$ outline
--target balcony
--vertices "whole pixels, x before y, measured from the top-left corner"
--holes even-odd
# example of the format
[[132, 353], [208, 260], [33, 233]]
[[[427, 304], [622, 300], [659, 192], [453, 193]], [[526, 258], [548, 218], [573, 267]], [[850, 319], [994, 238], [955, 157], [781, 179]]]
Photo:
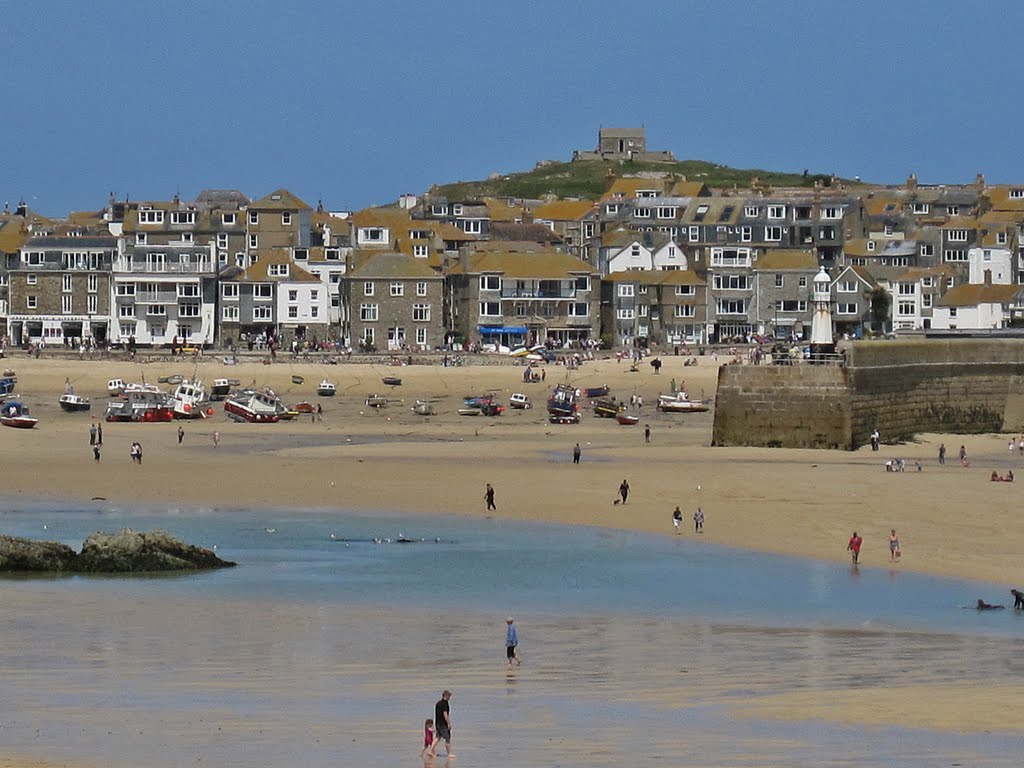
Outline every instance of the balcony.
[[500, 294], [501, 299], [526, 299], [541, 300], [564, 299], [571, 299], [576, 296], [576, 292], [575, 288], [568, 288], [555, 291], [551, 290], [533, 289], [523, 289], [519, 290], [502, 287]]
[[177, 295], [175, 291], [137, 291], [135, 297], [135, 304], [173, 304], [177, 303]]
[[142, 273], [165, 274], [214, 274], [214, 268], [208, 263], [197, 263], [191, 262], [183, 264], [179, 262], [127, 262], [123, 260], [114, 261], [113, 271], [119, 273]]

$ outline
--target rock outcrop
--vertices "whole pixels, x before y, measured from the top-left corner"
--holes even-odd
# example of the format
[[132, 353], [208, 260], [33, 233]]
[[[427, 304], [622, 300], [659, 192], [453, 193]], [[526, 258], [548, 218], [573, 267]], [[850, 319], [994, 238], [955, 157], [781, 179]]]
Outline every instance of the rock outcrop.
[[0, 535], [0, 572], [136, 573], [209, 569], [236, 566], [235, 562], [225, 561], [208, 549], [186, 544], [165, 531], [136, 532], [130, 529], [124, 529], [116, 533], [95, 532], [84, 541], [81, 554], [66, 545]]

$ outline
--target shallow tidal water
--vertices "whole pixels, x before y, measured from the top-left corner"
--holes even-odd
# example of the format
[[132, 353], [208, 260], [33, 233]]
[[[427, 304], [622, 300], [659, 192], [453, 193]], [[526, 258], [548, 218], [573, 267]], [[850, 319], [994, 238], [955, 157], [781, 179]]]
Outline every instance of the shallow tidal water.
[[[677, 537], [478, 519], [319, 511], [119, 509], [101, 503], [63, 511], [42, 505], [9, 507], [0, 516], [0, 532], [79, 544], [93, 530], [165, 528], [187, 541], [216, 548], [238, 568], [186, 576], [19, 578], [2, 580], [6, 618], [0, 631], [5, 699], [0, 735], [8, 751], [48, 759], [160, 768], [187, 765], [252, 766], [417, 765], [422, 726], [442, 688], [451, 688], [457, 766], [745, 765], [842, 766], [897, 762], [907, 766], [1019, 765], [1020, 734], [948, 734], [922, 730], [736, 718], [732, 706], [765, 695], [803, 689], [877, 688], [897, 679], [901, 685], [1004, 681], [1024, 673], [1024, 617], [1010, 611], [983, 613], [960, 608], [979, 598], [1004, 603], [992, 586], [899, 572], [744, 552], [701, 543], [691, 534]], [[516, 615], [524, 665], [507, 674], [504, 661], [504, 617]]]

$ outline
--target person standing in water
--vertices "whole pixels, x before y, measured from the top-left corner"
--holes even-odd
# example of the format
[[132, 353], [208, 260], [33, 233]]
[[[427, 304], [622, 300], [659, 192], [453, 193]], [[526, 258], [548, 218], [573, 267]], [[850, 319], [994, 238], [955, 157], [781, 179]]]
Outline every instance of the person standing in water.
[[514, 662], [518, 667], [521, 663], [516, 654], [516, 650], [518, 643], [518, 639], [517, 630], [514, 624], [514, 620], [511, 616], [506, 619], [507, 628], [506, 639], [506, 652], [508, 668], [511, 669]]

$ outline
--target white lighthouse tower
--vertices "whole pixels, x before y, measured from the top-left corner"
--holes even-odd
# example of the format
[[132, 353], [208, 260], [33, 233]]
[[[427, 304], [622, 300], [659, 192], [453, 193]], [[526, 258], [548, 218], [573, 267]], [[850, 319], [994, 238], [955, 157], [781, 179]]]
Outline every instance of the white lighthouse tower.
[[810, 343], [815, 350], [821, 352], [831, 352], [834, 344], [832, 322], [830, 307], [831, 303], [830, 278], [823, 265], [813, 281], [813, 298], [814, 310], [812, 318]]

